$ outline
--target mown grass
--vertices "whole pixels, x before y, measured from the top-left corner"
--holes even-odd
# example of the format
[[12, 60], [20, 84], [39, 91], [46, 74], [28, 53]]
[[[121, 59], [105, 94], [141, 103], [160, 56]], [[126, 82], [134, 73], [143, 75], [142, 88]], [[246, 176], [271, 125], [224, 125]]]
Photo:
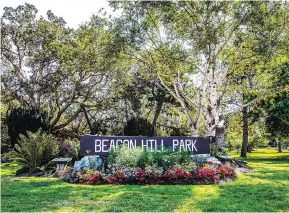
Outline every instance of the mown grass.
[[249, 156], [247, 160], [254, 169], [254, 173], [239, 174], [238, 180], [221, 185], [179, 185], [157, 186], [119, 185], [107, 185], [95, 186], [77, 185], [69, 184], [54, 178], [41, 178], [15, 177], [14, 173], [20, 167], [15, 164], [5, 164], [1, 165], [1, 200], [1, 212], [17, 212], [21, 211], [30, 212], [36, 211], [71, 212], [89, 212], [93, 211], [102, 212], [119, 212], [123, 211], [130, 212], [153, 211], [180, 211], [191, 212], [208, 211], [223, 212], [227, 211], [266, 212], [289, 212], [289, 152], [285, 151], [281, 154], [274, 150], [254, 150]]

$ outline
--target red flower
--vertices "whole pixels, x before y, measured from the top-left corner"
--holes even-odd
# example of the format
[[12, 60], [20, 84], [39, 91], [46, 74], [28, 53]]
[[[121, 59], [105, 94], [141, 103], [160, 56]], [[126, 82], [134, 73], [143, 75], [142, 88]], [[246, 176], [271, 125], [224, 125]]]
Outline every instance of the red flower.
[[142, 182], [146, 179], [144, 177], [140, 177], [138, 180], [141, 182]]
[[113, 176], [112, 176], [107, 179], [107, 180], [109, 184], [112, 184], [116, 182], [117, 178]]

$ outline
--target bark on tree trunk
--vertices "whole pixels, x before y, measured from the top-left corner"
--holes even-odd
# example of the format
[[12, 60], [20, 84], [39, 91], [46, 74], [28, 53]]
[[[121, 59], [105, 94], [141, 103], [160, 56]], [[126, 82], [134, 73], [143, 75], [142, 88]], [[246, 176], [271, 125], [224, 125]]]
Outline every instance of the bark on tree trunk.
[[156, 110], [154, 115], [153, 124], [152, 122], [153, 130], [153, 134], [151, 135], [155, 135], [156, 124], [161, 111], [163, 105], [163, 101], [158, 101], [157, 104]]
[[85, 108], [83, 104], [81, 104], [81, 107], [85, 116], [86, 121], [89, 127], [90, 131], [92, 135], [95, 135], [93, 128], [88, 116]]
[[281, 139], [278, 139], [278, 151], [279, 153], [282, 152], [282, 144]]
[[242, 111], [243, 123], [243, 139], [241, 153], [241, 157], [247, 157], [247, 153], [248, 139], [248, 111], [247, 107], [243, 107]]
[[224, 126], [222, 126], [218, 127], [220, 126], [216, 127], [216, 141], [218, 149], [220, 149], [221, 150], [224, 146], [225, 135]]

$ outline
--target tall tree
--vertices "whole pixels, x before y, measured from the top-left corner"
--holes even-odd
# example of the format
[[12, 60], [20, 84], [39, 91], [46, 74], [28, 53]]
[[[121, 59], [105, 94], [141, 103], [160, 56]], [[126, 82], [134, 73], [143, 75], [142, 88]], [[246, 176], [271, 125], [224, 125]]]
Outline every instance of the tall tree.
[[265, 102], [263, 102], [263, 106], [265, 110], [267, 116], [266, 117], [266, 125], [272, 137], [276, 138], [278, 141], [278, 151], [282, 153], [282, 140], [287, 137], [289, 137], [289, 64], [287, 63], [283, 66], [279, 80], [280, 81], [274, 85], [281, 90], [280, 91], [280, 92], [275, 95], [275, 97], [273, 97]]
[[251, 3], [243, 2], [148, 2], [128, 2], [119, 4], [124, 11], [123, 16], [117, 21], [122, 28], [124, 33], [128, 32], [127, 37], [136, 51], [130, 51], [126, 53], [136, 60], [144, 67], [146, 72], [157, 77], [160, 81], [162, 85], [181, 105], [187, 117], [193, 135], [197, 135], [202, 120], [204, 120], [207, 135], [217, 136], [220, 142], [218, 146], [222, 146], [224, 135], [224, 118], [222, 115], [222, 101], [227, 88], [227, 77], [230, 73], [226, 64], [226, 49], [232, 45], [231, 43], [237, 31], [241, 30], [241, 26], [246, 23], [250, 17], [252, 8]]
[[112, 43], [112, 38], [106, 22], [96, 16], [76, 30], [71, 29], [66, 27], [63, 19], [55, 16], [51, 11], [47, 11], [47, 19], [41, 17], [37, 19], [37, 9], [33, 5], [27, 4], [14, 8], [4, 7], [4, 13], [1, 19], [1, 54], [3, 74], [1, 79], [4, 92], [2, 93], [3, 101], [17, 100], [21, 105], [30, 108], [35, 108], [47, 111], [49, 115], [50, 125], [50, 130], [55, 131], [65, 127], [71, 123], [79, 114], [81, 111], [80, 103], [91, 106], [96, 106], [105, 98], [107, 85], [109, 79], [112, 63], [111, 59], [114, 55], [115, 49], [111, 50]]
[[[254, 71], [259, 67], [253, 64], [260, 59], [245, 52], [250, 48], [254, 49], [249, 53], [258, 53], [274, 50], [275, 44], [271, 44], [267, 47], [268, 42], [277, 42], [283, 35], [282, 27], [286, 26], [286, 3], [264, 2], [190, 2], [127, 2], [116, 3], [115, 7], [123, 8], [123, 16], [118, 20], [118, 24], [134, 51], [129, 50], [125, 53], [135, 60], [143, 69], [146, 74], [156, 76], [164, 87], [181, 105], [191, 127], [192, 134], [198, 134], [200, 123], [204, 120], [207, 135], [216, 136], [220, 148], [224, 141], [224, 110], [227, 102], [224, 98], [230, 89], [235, 69], [233, 64], [243, 65], [241, 61], [249, 56], [254, 58], [245, 62], [249, 67], [243, 66], [240, 85], [247, 85], [243, 91], [248, 90], [242, 95], [244, 124], [244, 137], [246, 142], [247, 134], [248, 107], [255, 99], [257, 87], [253, 88], [256, 81]], [[263, 55], [262, 61], [258, 64], [270, 63]], [[241, 60], [237, 55], [240, 48], [242, 56]], [[262, 45], [264, 38], [269, 40]], [[276, 30], [271, 29], [275, 24]], [[237, 61], [231, 59], [235, 57]]]
[[232, 72], [230, 79], [230, 90], [227, 94], [228, 103], [235, 104], [242, 113], [243, 131], [243, 138], [241, 156], [246, 157], [247, 148], [249, 136], [248, 133], [248, 129], [251, 111], [259, 102], [266, 99], [266, 98], [278, 93], [279, 88], [274, 86], [274, 82], [278, 80], [278, 72], [276, 72], [284, 62], [284, 57], [286, 54], [282, 49], [287, 41], [286, 34], [288, 27], [288, 6], [285, 4], [279, 3], [260, 4], [254, 5], [255, 9], [251, 12], [254, 19], [250, 19], [242, 31], [239, 32], [234, 40], [234, 46], [230, 49], [231, 53], [228, 61], [229, 63], [229, 68]]

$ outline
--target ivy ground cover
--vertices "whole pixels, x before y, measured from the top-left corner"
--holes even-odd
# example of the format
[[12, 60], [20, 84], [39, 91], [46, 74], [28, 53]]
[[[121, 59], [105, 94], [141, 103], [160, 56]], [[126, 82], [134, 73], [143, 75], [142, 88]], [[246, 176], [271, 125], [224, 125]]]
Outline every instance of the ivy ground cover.
[[70, 184], [54, 178], [20, 177], [15, 177], [15, 171], [20, 167], [15, 164], [1, 164], [1, 212], [15, 212], [24, 211], [29, 212], [52, 211], [56, 212], [71, 211], [80, 211], [84, 212], [91, 211], [104, 212], [124, 211], [128, 212], [151, 211], [195, 211], [193, 212], [210, 211], [221, 212], [225, 211], [272, 212], [289, 212], [289, 152], [285, 151], [280, 154], [275, 150], [257, 150], [252, 152], [247, 160], [254, 169], [254, 173], [239, 174], [238, 180], [221, 185], [113, 185], [86, 185]]

